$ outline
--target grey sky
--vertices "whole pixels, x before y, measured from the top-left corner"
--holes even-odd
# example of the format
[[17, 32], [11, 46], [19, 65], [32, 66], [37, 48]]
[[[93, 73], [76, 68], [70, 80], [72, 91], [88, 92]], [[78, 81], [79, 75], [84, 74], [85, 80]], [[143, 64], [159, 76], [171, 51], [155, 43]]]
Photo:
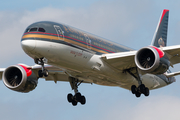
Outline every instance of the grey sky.
[[[138, 0], [134, 1], [126, 0], [119, 0], [103, 1], [93, 0], [89, 1], [77, 0], [75, 2], [71, 0], [64, 1], [58, 0], [47, 1], [33, 0], [26, 2], [22, 0], [12, 1], [5, 0], [0, 6], [0, 47], [2, 52], [0, 54], [1, 58], [0, 63], [1, 67], [7, 67], [14, 64], [21, 63], [32, 65], [34, 64], [33, 60], [25, 54], [21, 48], [20, 41], [22, 35], [27, 26], [34, 22], [48, 20], [64, 23], [110, 40], [123, 45], [136, 49], [150, 45], [157, 24], [162, 11], [165, 8], [170, 10], [168, 41], [168, 45], [173, 45], [180, 44], [180, 21], [179, 8], [180, 2], [177, 0], [161, 0], [157, 1], [153, 0]], [[69, 92], [72, 92], [69, 83], [59, 82], [57, 84], [40, 79], [37, 88], [33, 91], [27, 94], [14, 92], [5, 87], [2, 81], [0, 85], [0, 93], [1, 97], [0, 102], [0, 106], [1, 119], [11, 120], [13, 119], [24, 120], [47, 120], [51, 119], [58, 120], [60, 119], [65, 120], [79, 119], [77, 120], [101, 120], [99, 119], [107, 120], [111, 119], [116, 120], [122, 119], [124, 120], [128, 119], [135, 120], [143, 119], [150, 120], [157, 120], [161, 119], [166, 120], [172, 119], [175, 120], [179, 120], [180, 116], [179, 112], [180, 110], [180, 90], [179, 88], [180, 84], [179, 79], [179, 75], [176, 82], [166, 87], [151, 91], [150, 97], [142, 97], [137, 99], [131, 92], [118, 87], [109, 87], [96, 85], [82, 84], [79, 89], [87, 98], [87, 104], [84, 106], [79, 105], [74, 107], [66, 101], [66, 97]], [[179, 66], [175, 67], [173, 71], [179, 71]]]

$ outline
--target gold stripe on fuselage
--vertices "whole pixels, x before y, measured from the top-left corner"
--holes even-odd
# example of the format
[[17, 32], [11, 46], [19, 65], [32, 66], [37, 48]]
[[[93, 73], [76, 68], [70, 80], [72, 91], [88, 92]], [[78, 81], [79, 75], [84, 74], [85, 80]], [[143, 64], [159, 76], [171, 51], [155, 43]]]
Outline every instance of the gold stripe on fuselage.
[[41, 38], [53, 40], [59, 40], [59, 38], [55, 36], [44, 35], [32, 34], [26, 34], [28, 35], [24, 35], [22, 38], [22, 39], [33, 38]]
[[[67, 38], [62, 38], [54, 36], [45, 35], [33, 34], [26, 34], [28, 35], [24, 35], [22, 38], [22, 39], [35, 38], [40, 38], [52, 40], [59, 40], [74, 44], [85, 48], [87, 49], [87, 45], [82, 44], [78, 42], [76, 42]], [[104, 53], [109, 53], [105, 51], [104, 51], [94, 48], [91, 46], [91, 49], [97, 52]]]

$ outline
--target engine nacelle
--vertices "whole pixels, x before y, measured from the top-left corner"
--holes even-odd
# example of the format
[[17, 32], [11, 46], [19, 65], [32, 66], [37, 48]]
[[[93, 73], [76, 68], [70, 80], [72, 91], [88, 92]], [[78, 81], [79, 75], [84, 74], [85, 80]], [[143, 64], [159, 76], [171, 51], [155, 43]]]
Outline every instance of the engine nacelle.
[[6, 87], [7, 87], [12, 90], [19, 92], [29, 92], [35, 89], [37, 85], [38, 81], [38, 79], [31, 69], [29, 69], [24, 65], [13, 65], [9, 67], [3, 72], [3, 81]]
[[148, 46], [150, 47], [145, 47], [141, 49], [136, 53], [135, 58], [135, 63], [138, 68], [142, 71], [146, 73], [158, 74], [162, 74], [166, 72], [168, 69], [170, 65], [170, 62], [169, 61], [165, 56], [164, 52], [157, 48], [153, 46]]

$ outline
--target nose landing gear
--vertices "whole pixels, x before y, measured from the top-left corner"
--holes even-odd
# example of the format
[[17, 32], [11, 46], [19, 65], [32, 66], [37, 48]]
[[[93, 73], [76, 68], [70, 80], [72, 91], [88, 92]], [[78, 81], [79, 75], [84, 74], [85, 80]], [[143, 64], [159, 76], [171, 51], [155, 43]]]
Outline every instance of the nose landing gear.
[[42, 70], [40, 70], [39, 69], [38, 74], [40, 78], [44, 76], [45, 77], [49, 76], [47, 75], [49, 74], [47, 69], [45, 69], [44, 65], [45, 61], [44, 63], [45, 59], [43, 58], [39, 58], [41, 59], [36, 58], [35, 60], [34, 58], [35, 63], [42, 66]]

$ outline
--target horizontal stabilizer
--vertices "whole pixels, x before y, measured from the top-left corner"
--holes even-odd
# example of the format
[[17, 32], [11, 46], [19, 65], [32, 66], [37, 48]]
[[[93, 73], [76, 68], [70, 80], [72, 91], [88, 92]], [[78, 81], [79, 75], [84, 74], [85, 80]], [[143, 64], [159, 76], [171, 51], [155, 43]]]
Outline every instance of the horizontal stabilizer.
[[180, 75], [180, 71], [172, 73], [165, 73], [164, 75], [169, 78], [175, 76]]

